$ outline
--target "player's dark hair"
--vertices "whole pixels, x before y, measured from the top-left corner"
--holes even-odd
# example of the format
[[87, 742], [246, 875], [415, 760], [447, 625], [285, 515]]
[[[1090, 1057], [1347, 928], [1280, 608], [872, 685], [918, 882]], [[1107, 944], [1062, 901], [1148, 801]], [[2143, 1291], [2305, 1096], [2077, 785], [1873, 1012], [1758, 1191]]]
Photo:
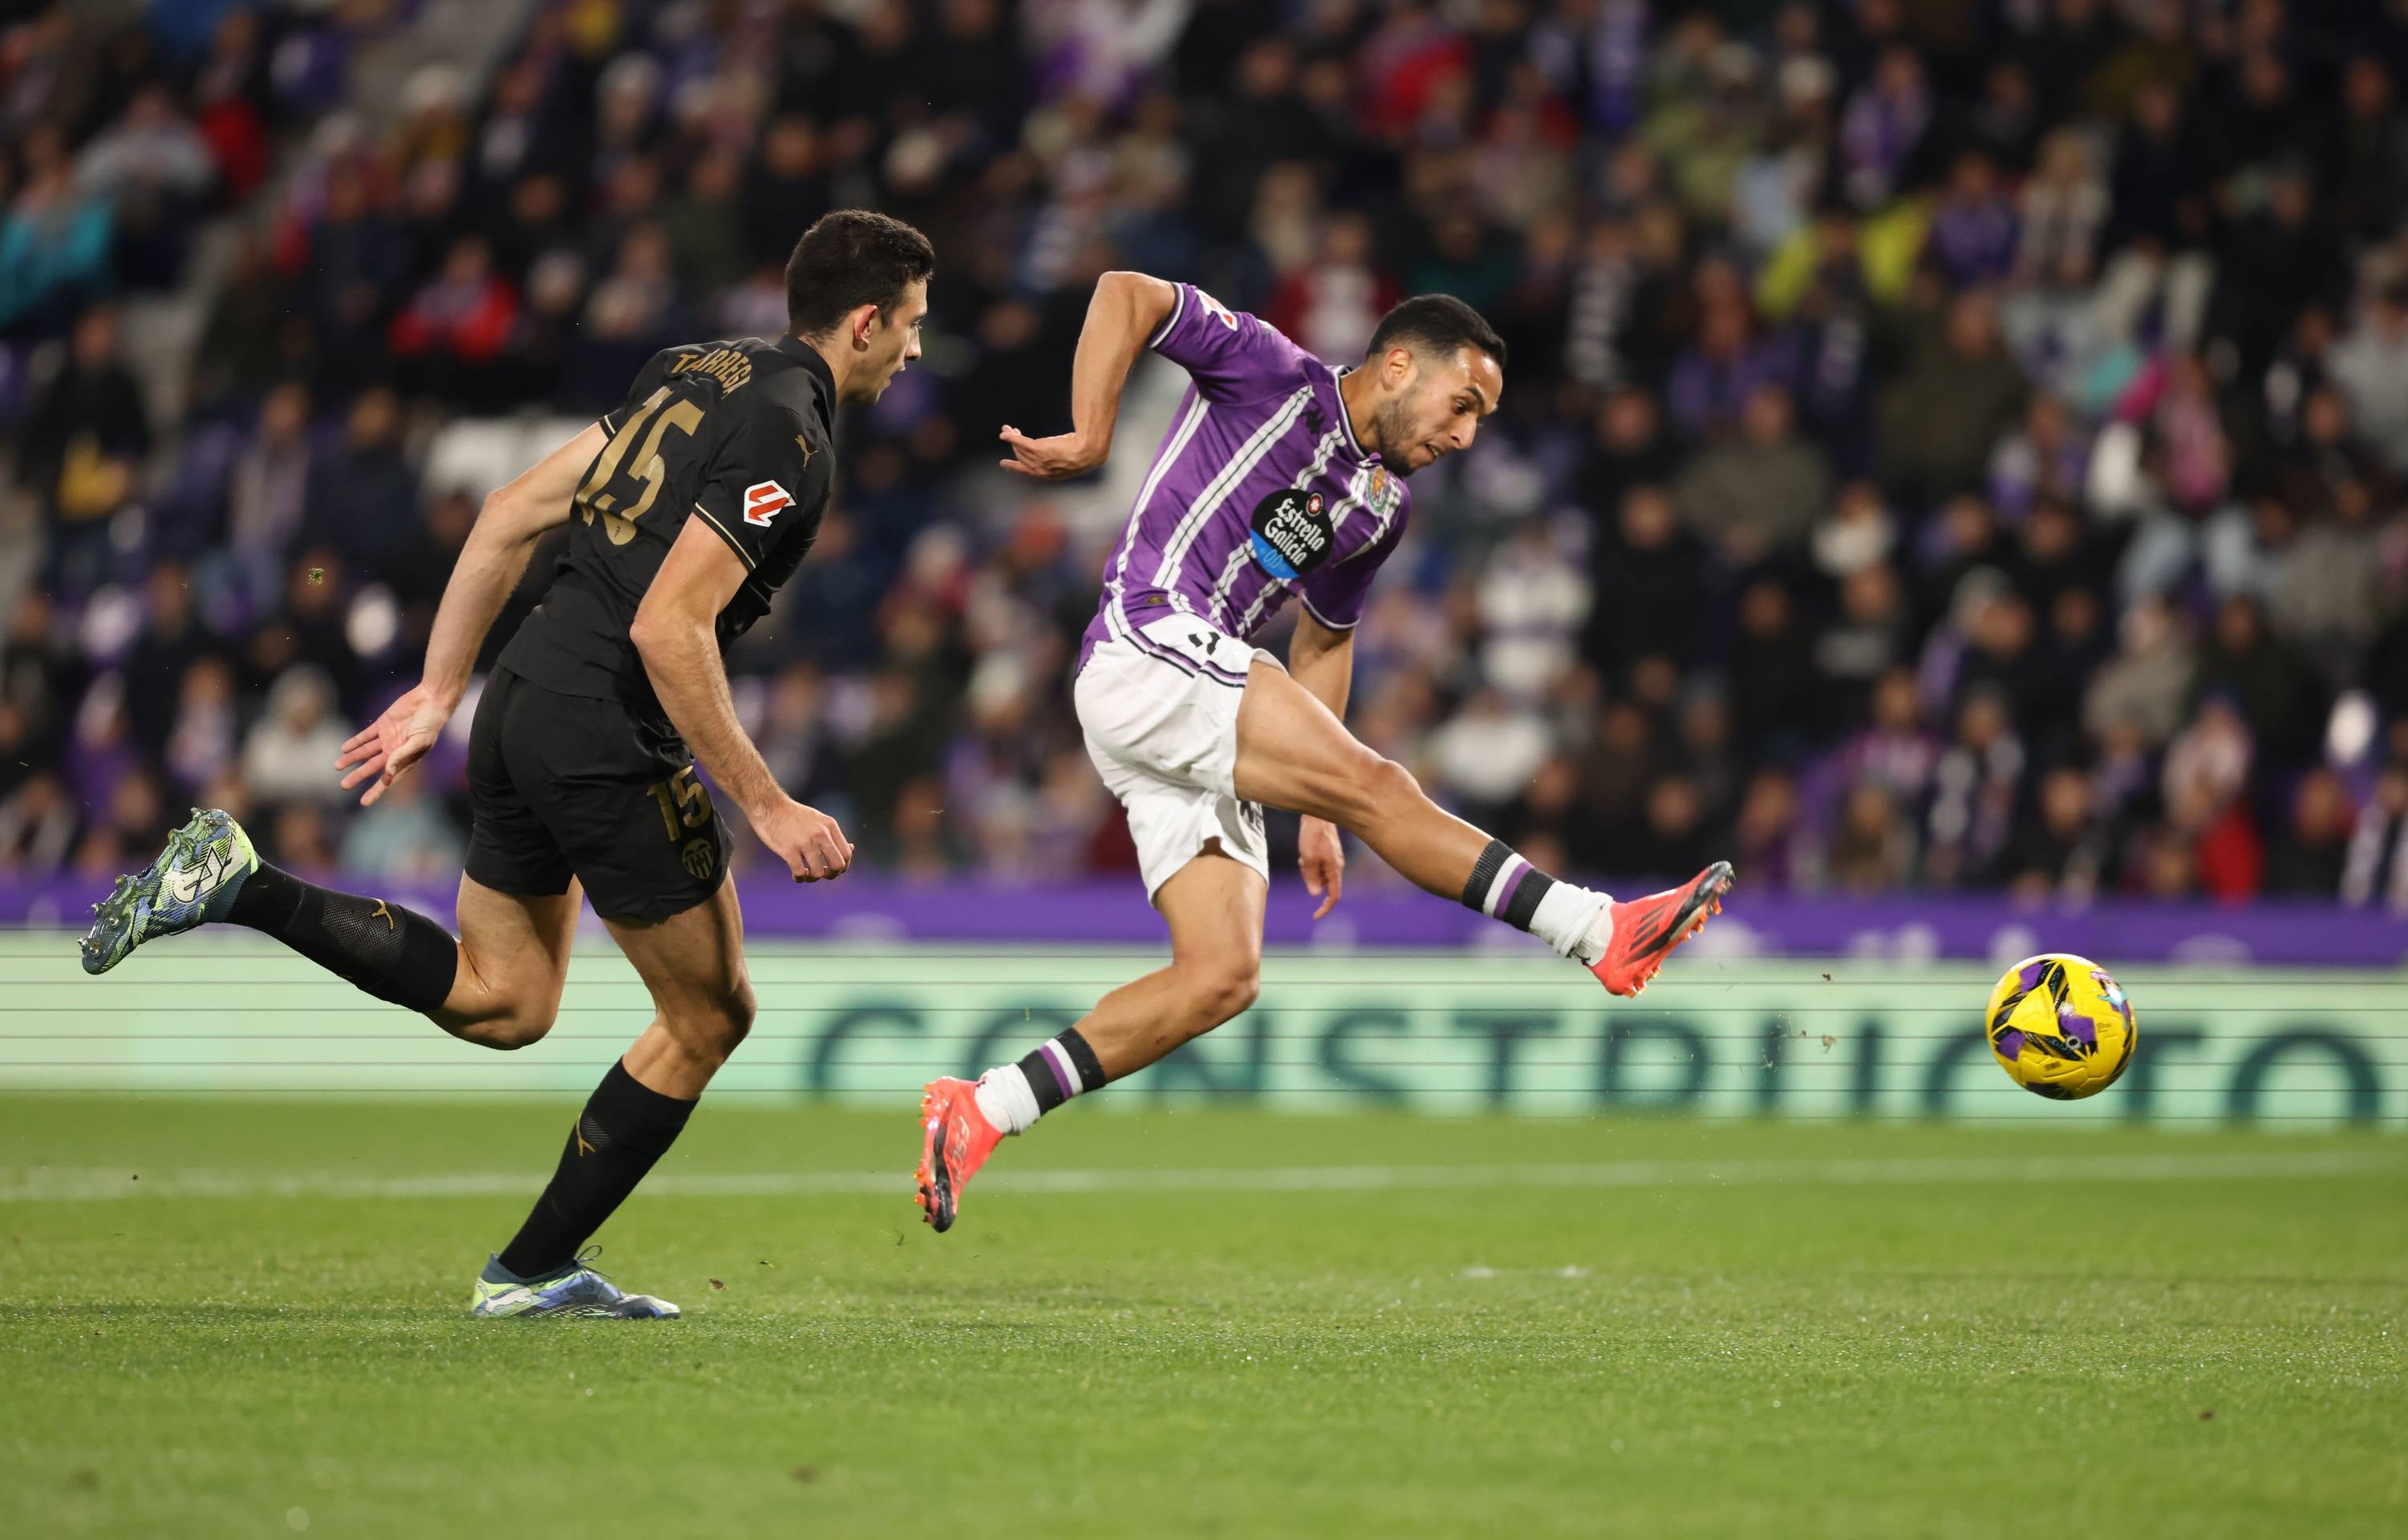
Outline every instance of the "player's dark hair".
[[1402, 346], [1414, 351], [1447, 356], [1467, 346], [1489, 355], [1502, 368], [1507, 361], [1506, 344], [1473, 307], [1449, 294], [1423, 294], [1399, 302], [1381, 320], [1370, 339], [1366, 358], [1376, 359], [1392, 347]]
[[791, 331], [799, 337], [824, 336], [853, 309], [872, 304], [889, 312], [899, 304], [909, 284], [930, 278], [936, 263], [933, 248], [926, 236], [907, 222], [869, 210], [841, 209], [824, 215], [804, 233], [792, 252], [785, 273]]

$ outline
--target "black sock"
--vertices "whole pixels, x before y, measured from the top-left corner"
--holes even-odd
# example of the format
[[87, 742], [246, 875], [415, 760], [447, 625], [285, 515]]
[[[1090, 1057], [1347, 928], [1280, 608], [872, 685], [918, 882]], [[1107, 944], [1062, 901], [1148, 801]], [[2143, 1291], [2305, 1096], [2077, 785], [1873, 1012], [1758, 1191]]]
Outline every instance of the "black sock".
[[1019, 1061], [1017, 1065], [1036, 1098], [1039, 1116], [1049, 1113], [1072, 1097], [1103, 1087], [1107, 1078], [1095, 1053], [1075, 1027], [1065, 1031]]
[[264, 862], [236, 891], [226, 920], [265, 933], [378, 998], [426, 1014], [439, 1008], [451, 991], [459, 962], [456, 944], [446, 929], [420, 914], [376, 900], [312, 886]]
[[579, 1248], [601, 1226], [677, 1139], [696, 1103], [666, 1096], [638, 1083], [620, 1062], [613, 1064], [573, 1125], [557, 1169], [517, 1234], [498, 1255], [503, 1267], [523, 1279], [549, 1276], [574, 1259]]

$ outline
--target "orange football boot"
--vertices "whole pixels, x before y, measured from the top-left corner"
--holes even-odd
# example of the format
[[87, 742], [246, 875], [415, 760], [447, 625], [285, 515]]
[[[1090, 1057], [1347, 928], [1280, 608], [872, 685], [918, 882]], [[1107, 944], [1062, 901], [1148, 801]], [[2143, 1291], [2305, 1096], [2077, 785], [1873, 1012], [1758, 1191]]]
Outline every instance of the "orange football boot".
[[1734, 883], [1734, 870], [1727, 862], [1717, 862], [1680, 887], [1627, 902], [1613, 902], [1606, 911], [1612, 926], [1604, 956], [1589, 969], [1612, 994], [1627, 997], [1640, 993], [1674, 948], [1698, 933], [1711, 915], [1721, 912], [1722, 900]]
[[994, 1150], [1003, 1135], [988, 1120], [977, 1105], [975, 1082], [946, 1077], [927, 1083], [923, 1098], [924, 1150], [916, 1174], [916, 1200], [924, 1211], [924, 1220], [941, 1233], [954, 1223], [960, 1191]]

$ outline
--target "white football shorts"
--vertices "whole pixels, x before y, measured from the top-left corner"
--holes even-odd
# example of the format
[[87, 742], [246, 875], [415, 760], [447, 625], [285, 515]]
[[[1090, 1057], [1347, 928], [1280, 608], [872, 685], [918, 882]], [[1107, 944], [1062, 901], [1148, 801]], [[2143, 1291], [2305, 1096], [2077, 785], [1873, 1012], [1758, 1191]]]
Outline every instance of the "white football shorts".
[[1234, 639], [1193, 617], [1173, 615], [1099, 643], [1074, 684], [1073, 701], [1088, 751], [1108, 788], [1125, 808], [1149, 901], [1168, 880], [1216, 839], [1223, 853], [1268, 877], [1264, 808], [1238, 798], [1234, 790], [1238, 716], [1248, 670], [1256, 660], [1282, 666], [1274, 655]]

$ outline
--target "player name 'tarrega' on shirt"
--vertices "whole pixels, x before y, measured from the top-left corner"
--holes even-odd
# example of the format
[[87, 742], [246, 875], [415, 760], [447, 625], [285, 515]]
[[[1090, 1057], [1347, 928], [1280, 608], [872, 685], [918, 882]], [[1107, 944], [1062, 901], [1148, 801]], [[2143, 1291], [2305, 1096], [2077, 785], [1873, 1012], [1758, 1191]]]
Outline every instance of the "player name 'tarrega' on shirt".
[[1200, 290], [1181, 283], [1171, 314], [1149, 346], [1187, 370], [1193, 381], [1140, 488], [1126, 532], [1106, 563], [1099, 611], [1082, 639], [1081, 667], [1099, 643], [1114, 635], [1146, 648], [1137, 629], [1169, 615], [1190, 615], [1240, 640], [1251, 639], [1276, 614], [1292, 590], [1318, 621], [1336, 629], [1350, 629], [1362, 618], [1372, 576], [1402, 537], [1410, 514], [1406, 486], [1356, 441], [1338, 389], [1341, 375], [1251, 314], [1233, 313]]
[[748, 338], [667, 349], [648, 362], [621, 406], [600, 419], [609, 436], [576, 494], [568, 541], [542, 600], [505, 649], [498, 663], [528, 680], [562, 693], [619, 700], [653, 720], [664, 717], [630, 634], [638, 605], [689, 520], [700, 520], [741, 558], [747, 576], [715, 622], [722, 651], [760, 619], [813, 543], [833, 486], [834, 382], [825, 362], [809, 345], [790, 336], [772, 342]]

